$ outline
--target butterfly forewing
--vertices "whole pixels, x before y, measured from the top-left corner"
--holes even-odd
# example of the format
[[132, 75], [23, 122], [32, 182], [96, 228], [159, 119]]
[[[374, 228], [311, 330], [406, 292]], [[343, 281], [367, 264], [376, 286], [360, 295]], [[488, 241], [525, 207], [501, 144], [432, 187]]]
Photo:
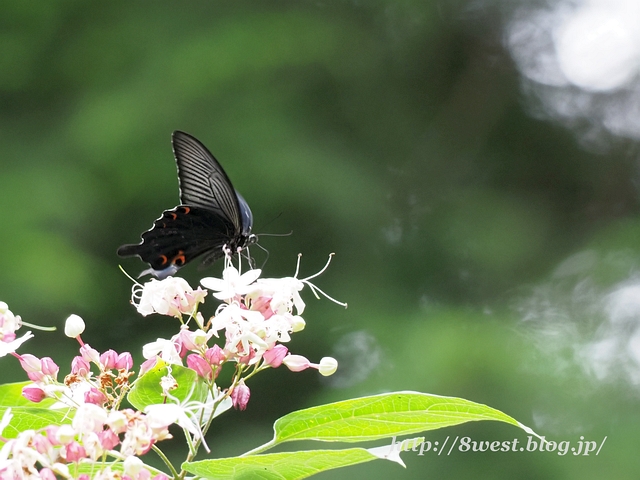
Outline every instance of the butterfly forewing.
[[174, 154], [177, 162], [181, 204], [195, 206], [215, 211], [233, 224], [236, 228], [240, 229], [240, 215], [238, 201], [235, 191], [228, 177], [215, 158], [202, 143], [190, 135], [180, 131], [175, 131], [172, 140]]

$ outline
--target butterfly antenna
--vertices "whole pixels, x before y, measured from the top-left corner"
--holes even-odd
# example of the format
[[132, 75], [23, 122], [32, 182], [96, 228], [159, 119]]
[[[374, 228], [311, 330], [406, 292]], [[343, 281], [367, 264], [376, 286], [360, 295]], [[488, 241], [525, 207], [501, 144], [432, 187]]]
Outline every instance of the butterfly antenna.
[[255, 244], [255, 245], [266, 253], [266, 257], [262, 264], [260, 268], [263, 269], [267, 262], [270, 254], [268, 250], [264, 247], [263, 247], [258, 243]]
[[290, 232], [282, 234], [280, 233], [260, 233], [259, 235], [260, 237], [265, 236], [281, 237], [290, 236], [293, 234], [293, 230], [290, 231]]

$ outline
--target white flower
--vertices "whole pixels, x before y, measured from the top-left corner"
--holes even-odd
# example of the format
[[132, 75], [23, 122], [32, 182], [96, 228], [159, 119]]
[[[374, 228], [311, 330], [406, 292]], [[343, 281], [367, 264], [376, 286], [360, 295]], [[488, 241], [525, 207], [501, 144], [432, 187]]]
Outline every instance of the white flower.
[[82, 318], [76, 314], [72, 314], [66, 319], [64, 331], [65, 335], [71, 338], [75, 338], [82, 334], [85, 329], [85, 324]]
[[72, 421], [72, 425], [76, 432], [83, 434], [86, 433], [102, 431], [104, 425], [107, 420], [108, 415], [107, 411], [97, 405], [90, 403], [85, 403], [78, 408]]
[[257, 280], [261, 273], [260, 269], [250, 270], [241, 275], [235, 267], [229, 265], [223, 270], [222, 279], [211, 277], [203, 278], [200, 283], [205, 287], [213, 291], [213, 296], [220, 300], [232, 300], [238, 296], [244, 295], [251, 291], [251, 285]]
[[305, 304], [299, 293], [303, 289], [304, 285], [301, 281], [293, 277], [286, 277], [279, 279], [259, 279], [256, 283], [254, 290], [250, 294], [250, 296], [256, 295], [259, 296], [268, 296], [272, 297], [270, 305], [273, 312], [278, 314], [291, 313], [294, 305], [298, 314], [302, 314], [305, 308]]
[[25, 342], [35, 336], [29, 331], [19, 338], [7, 343], [3, 342], [0, 342], [0, 357], [6, 356], [6, 355], [14, 352]]
[[191, 433], [195, 439], [199, 439], [203, 436], [200, 427], [190, 417], [184, 408], [177, 404], [171, 403], [165, 404], [156, 404], [145, 407], [144, 412], [147, 416], [147, 423], [151, 428], [156, 429], [167, 427], [173, 423], [177, 424]]
[[152, 279], [143, 285], [135, 284], [133, 288], [132, 302], [136, 307], [139, 313], [146, 316], [152, 313], [157, 313], [181, 318], [183, 314], [189, 314], [193, 313], [198, 304], [204, 301], [207, 292], [199, 288], [194, 291], [183, 278], [177, 277], [168, 277], [162, 280]]
[[338, 364], [337, 360], [331, 357], [323, 357], [320, 361], [318, 368], [320, 374], [324, 376], [329, 376], [334, 374], [338, 368]]
[[150, 359], [156, 355], [160, 355], [162, 359], [168, 363], [173, 364], [182, 365], [182, 361], [178, 352], [174, 341], [158, 338], [155, 342], [151, 342], [143, 346], [143, 357], [146, 359]]
[[141, 471], [145, 464], [137, 456], [132, 455], [126, 458], [123, 463], [123, 470], [126, 475], [132, 478], [137, 478], [138, 473]]
[[4, 302], [0, 302], [0, 339], [2, 339], [5, 335], [9, 334], [13, 334], [16, 330], [20, 328], [22, 324], [20, 316], [16, 316], [9, 310], [8, 305]]

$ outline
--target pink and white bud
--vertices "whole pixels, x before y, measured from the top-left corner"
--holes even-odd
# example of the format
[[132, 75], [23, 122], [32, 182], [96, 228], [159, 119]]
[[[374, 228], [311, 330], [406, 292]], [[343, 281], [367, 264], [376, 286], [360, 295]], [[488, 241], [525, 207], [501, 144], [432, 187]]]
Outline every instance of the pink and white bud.
[[211, 365], [218, 366], [222, 364], [226, 360], [226, 356], [224, 352], [218, 345], [214, 345], [214, 346], [210, 348], [205, 351], [205, 357]]
[[158, 356], [154, 356], [144, 361], [140, 366], [140, 371], [139, 375], [141, 376], [153, 368], [156, 364], [158, 360]]
[[231, 393], [231, 398], [234, 408], [243, 411], [245, 410], [249, 400], [250, 396], [250, 390], [248, 386], [244, 382], [244, 380], [240, 380], [240, 382], [236, 386]]
[[49, 468], [44, 467], [40, 470], [37, 477], [38, 478], [42, 480], [56, 480], [56, 476], [53, 471]]
[[338, 363], [336, 359], [332, 357], [323, 357], [320, 361], [318, 368], [320, 374], [324, 376], [328, 376], [333, 375], [336, 371], [338, 367]]
[[35, 450], [39, 453], [45, 455], [49, 455], [51, 452], [52, 454], [53, 446], [45, 435], [41, 435], [37, 434], [39, 435], [35, 435], [31, 442]]
[[187, 350], [192, 351], [199, 351], [202, 346], [206, 344], [210, 336], [205, 332], [203, 330], [199, 329], [193, 332], [184, 328], [180, 330], [179, 336], [183, 345]]
[[40, 382], [45, 379], [45, 375], [42, 371], [42, 367], [41, 360], [33, 355], [29, 354], [26, 354], [18, 356], [21, 366], [25, 371], [29, 379], [34, 382]]
[[131, 353], [127, 352], [122, 352], [124, 353], [119, 354], [117, 358], [116, 364], [116, 368], [120, 370], [124, 370], [126, 371], [130, 370], [133, 366], [133, 359]]
[[304, 357], [300, 355], [295, 355], [289, 354], [284, 358], [282, 363], [284, 363], [290, 371], [297, 372], [302, 371], [310, 367], [311, 365], [310, 361]]
[[98, 364], [100, 363], [100, 356], [99, 352], [91, 347], [87, 344], [85, 344], [80, 347], [79, 351], [81, 355], [86, 361]]
[[45, 426], [45, 431], [46, 437], [51, 444], [55, 446], [59, 445], [60, 443], [57, 437], [57, 433], [60, 427], [59, 427], [55, 425], [50, 425], [46, 427]]
[[41, 364], [42, 372], [46, 375], [56, 378], [59, 371], [59, 368], [55, 362], [49, 357], [43, 357], [41, 360]]
[[106, 403], [108, 399], [105, 394], [94, 387], [91, 387], [84, 395], [84, 399], [85, 403], [90, 403], [96, 405], [101, 406]]
[[116, 368], [116, 363], [118, 358], [118, 354], [114, 350], [110, 349], [100, 355], [99, 360], [100, 365], [106, 370], [110, 370]]
[[22, 395], [27, 399], [34, 403], [38, 403], [46, 398], [46, 394], [44, 390], [34, 385], [29, 385], [22, 388]]
[[30, 373], [38, 373], [42, 371], [42, 365], [40, 359], [31, 354], [23, 354], [18, 357], [20, 363], [25, 372]]
[[71, 373], [83, 377], [87, 377], [90, 373], [90, 366], [89, 362], [79, 355], [73, 358], [71, 365]]
[[68, 462], [78, 462], [83, 459], [87, 457], [86, 451], [85, 451], [84, 447], [77, 442], [73, 441], [64, 446], [65, 457]]
[[277, 344], [263, 354], [263, 359], [265, 363], [273, 368], [278, 368], [282, 364], [284, 359], [288, 353], [288, 348], [281, 344]]
[[104, 450], [111, 450], [121, 442], [117, 434], [111, 429], [108, 429], [97, 433], [100, 444]]
[[189, 354], [186, 360], [188, 368], [193, 370], [201, 377], [210, 380], [213, 374], [212, 368], [206, 360], [197, 354]]
[[72, 314], [66, 319], [64, 331], [65, 335], [71, 338], [76, 338], [84, 332], [85, 328], [85, 324], [82, 318], [76, 314]]

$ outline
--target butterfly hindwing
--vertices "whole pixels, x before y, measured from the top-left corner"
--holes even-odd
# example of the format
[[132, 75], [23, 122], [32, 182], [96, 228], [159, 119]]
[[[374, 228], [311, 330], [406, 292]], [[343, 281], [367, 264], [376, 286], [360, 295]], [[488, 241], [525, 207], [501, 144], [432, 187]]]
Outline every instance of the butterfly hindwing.
[[160, 218], [155, 221], [152, 228], [142, 234], [142, 243], [135, 245], [124, 245], [118, 249], [118, 254], [122, 256], [130, 256], [137, 255], [144, 261], [150, 264], [153, 270], [159, 271], [171, 266], [180, 267], [195, 258], [209, 251], [216, 259], [223, 256], [223, 247], [233, 232], [233, 226], [223, 219], [210, 211], [198, 207], [184, 206], [178, 206], [173, 209], [165, 211]]

